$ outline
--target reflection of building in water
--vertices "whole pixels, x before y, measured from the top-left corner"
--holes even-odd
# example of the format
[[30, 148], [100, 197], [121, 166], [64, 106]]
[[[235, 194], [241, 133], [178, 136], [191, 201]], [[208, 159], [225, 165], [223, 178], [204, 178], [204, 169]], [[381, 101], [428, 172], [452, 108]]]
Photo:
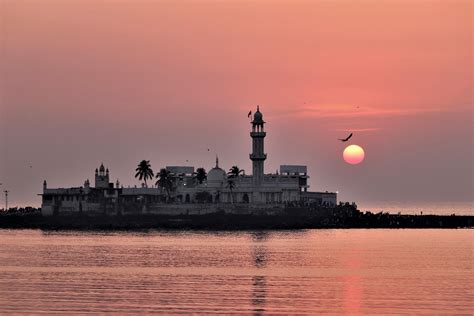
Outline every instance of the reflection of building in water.
[[[253, 311], [255, 315], [260, 315], [265, 311], [266, 295], [267, 289], [266, 276], [262, 275], [257, 275], [252, 278], [252, 305], [254, 306]], [[265, 244], [268, 238], [268, 232], [256, 232], [252, 234], [252, 239], [255, 243], [252, 250], [252, 254], [253, 264], [256, 268], [261, 269], [265, 268], [267, 264], [268, 259], [267, 248]]]
[[257, 244], [253, 246], [253, 254], [254, 266], [258, 268], [262, 268], [266, 266], [267, 260], [266, 256], [267, 256], [266, 244], [265, 246], [264, 242], [267, 240], [268, 236], [268, 232], [259, 231], [257, 232], [252, 233], [252, 240], [257, 243], [263, 243], [261, 244]]
[[264, 276], [254, 276], [252, 279], [252, 298], [253, 312], [257, 315], [262, 313], [265, 311], [266, 291], [266, 277]]
[[252, 241], [259, 242], [266, 241], [269, 237], [269, 233], [265, 231], [256, 231], [251, 234], [252, 240]]
[[267, 262], [266, 257], [267, 254], [264, 246], [257, 246], [259, 247], [255, 247], [253, 251], [254, 252], [253, 256], [254, 258], [254, 263], [255, 267], [260, 268], [261, 268], [265, 267]]
[[[170, 205], [175, 206], [175, 210], [190, 208], [194, 204], [222, 204], [231, 203], [243, 206], [248, 205], [260, 206], [264, 205], [273, 206], [304, 203], [322, 206], [335, 206], [337, 202], [337, 194], [330, 192], [309, 192], [307, 168], [305, 165], [281, 165], [279, 170], [274, 173], [264, 173], [264, 165], [267, 155], [264, 151], [264, 141], [266, 134], [264, 127], [263, 115], [258, 108], [252, 119], [250, 135], [252, 142], [252, 151], [248, 157], [252, 162], [252, 175], [236, 175], [230, 178], [220, 166], [217, 157], [215, 165], [208, 173], [205, 181], [197, 181], [194, 166], [171, 166], [165, 167], [170, 174], [170, 184], [168, 188], [148, 187], [144, 184], [140, 187], [128, 188], [121, 186], [117, 179], [116, 183], [110, 182], [111, 175], [108, 169], [102, 164], [95, 172], [95, 178], [94, 187], [87, 179], [82, 187], [64, 188], [49, 188], [45, 180], [43, 187], [42, 198], [42, 215], [52, 215], [59, 212], [99, 212], [103, 213], [144, 211], [149, 212], [155, 212], [171, 211]], [[164, 210], [159, 206], [166, 203], [168, 207]]]

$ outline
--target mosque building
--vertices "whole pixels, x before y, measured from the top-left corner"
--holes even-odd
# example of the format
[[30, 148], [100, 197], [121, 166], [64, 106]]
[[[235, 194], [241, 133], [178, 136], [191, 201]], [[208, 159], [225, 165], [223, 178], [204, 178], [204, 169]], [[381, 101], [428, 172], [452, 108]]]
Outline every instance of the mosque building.
[[279, 173], [271, 174], [264, 174], [264, 165], [267, 155], [264, 151], [264, 142], [266, 135], [263, 116], [258, 107], [252, 119], [250, 136], [252, 140], [252, 151], [249, 156], [252, 163], [252, 175], [229, 176], [219, 165], [219, 160], [216, 156], [215, 166], [207, 173], [207, 179], [199, 183], [196, 179], [194, 167], [184, 166], [167, 166], [166, 170], [170, 173], [172, 182], [171, 188], [148, 187], [143, 184], [139, 187], [122, 187], [119, 182], [111, 183], [108, 169], [102, 164], [95, 172], [95, 180], [93, 188], [87, 179], [83, 186], [70, 188], [48, 188], [45, 180], [43, 184], [42, 203], [42, 215], [50, 215], [67, 212], [100, 212], [105, 213], [126, 212], [138, 212], [167, 213], [178, 214], [199, 209], [199, 214], [215, 211], [220, 208], [227, 209], [225, 205], [233, 205], [232, 209], [269, 208], [308, 204], [324, 207], [334, 207], [337, 203], [337, 194], [332, 192], [309, 192], [307, 166], [301, 165], [281, 165]]

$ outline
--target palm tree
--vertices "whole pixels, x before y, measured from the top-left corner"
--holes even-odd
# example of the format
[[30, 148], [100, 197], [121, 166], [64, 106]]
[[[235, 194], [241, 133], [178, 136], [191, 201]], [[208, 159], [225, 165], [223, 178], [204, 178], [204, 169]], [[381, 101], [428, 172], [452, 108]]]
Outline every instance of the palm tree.
[[150, 161], [144, 160], [142, 160], [138, 165], [138, 166], [136, 170], [135, 178], [139, 178], [140, 181], [143, 180], [145, 181], [145, 186], [147, 186], [147, 179], [153, 179], [154, 174], [152, 169], [151, 168]]
[[164, 168], [163, 167], [157, 175], [156, 173], [157, 182], [156, 180], [156, 185], [162, 189], [166, 190], [168, 197], [168, 201], [171, 197], [170, 192], [173, 186], [172, 177], [171, 172], [170, 172]]
[[233, 190], [235, 188], [235, 184], [234, 181], [230, 175], [227, 180], [227, 186], [229, 189], [231, 193], [231, 202], [233, 205], [234, 201]]
[[237, 166], [232, 166], [229, 170], [229, 172], [227, 173], [229, 177], [234, 178], [232, 177], [237, 177], [242, 174], [245, 174], [245, 171]]
[[199, 184], [202, 184], [204, 180], [208, 179], [207, 178], [207, 174], [205, 169], [203, 168], [199, 168], [196, 170], [195, 177], [195, 178]]

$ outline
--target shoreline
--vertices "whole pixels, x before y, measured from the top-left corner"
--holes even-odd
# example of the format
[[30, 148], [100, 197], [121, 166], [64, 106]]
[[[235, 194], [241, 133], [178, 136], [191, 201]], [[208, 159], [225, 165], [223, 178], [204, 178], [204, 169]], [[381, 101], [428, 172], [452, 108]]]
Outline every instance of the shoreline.
[[74, 214], [45, 217], [40, 214], [0, 215], [0, 229], [30, 229], [53, 230], [126, 230], [160, 229], [183, 230], [206, 230], [210, 231], [233, 230], [249, 230], [253, 229], [272, 230], [325, 229], [355, 229], [359, 228], [366, 229], [412, 229], [435, 228], [442, 229], [465, 228], [474, 228], [474, 216], [466, 215], [398, 215], [383, 213], [374, 214], [357, 212], [348, 216], [334, 213], [330, 215], [320, 216], [316, 214], [291, 214], [269, 215], [238, 214], [215, 213], [203, 215], [164, 215], [154, 214], [98, 215]]

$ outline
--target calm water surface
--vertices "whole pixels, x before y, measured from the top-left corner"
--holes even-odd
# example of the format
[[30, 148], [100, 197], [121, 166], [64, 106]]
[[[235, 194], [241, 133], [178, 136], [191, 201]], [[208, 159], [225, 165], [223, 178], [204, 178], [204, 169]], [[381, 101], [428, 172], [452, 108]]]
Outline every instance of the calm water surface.
[[272, 232], [172, 232], [154, 231], [141, 233], [123, 232], [46, 232], [31, 230], [0, 230], [0, 314], [13, 313], [54, 313], [63, 314], [67, 311], [82, 313], [195, 313], [282, 314], [295, 313], [306, 314], [339, 313], [472, 314], [474, 310], [473, 242], [474, 230], [319, 230]]

